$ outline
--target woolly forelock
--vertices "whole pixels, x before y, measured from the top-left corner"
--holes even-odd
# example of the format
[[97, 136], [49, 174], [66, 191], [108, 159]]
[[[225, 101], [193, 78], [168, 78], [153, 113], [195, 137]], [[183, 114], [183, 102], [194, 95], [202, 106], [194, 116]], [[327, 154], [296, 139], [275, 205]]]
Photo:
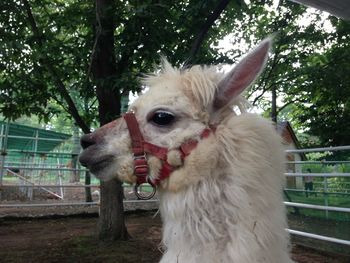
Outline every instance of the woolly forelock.
[[[204, 66], [196, 65], [190, 68], [180, 69], [172, 66], [167, 60], [163, 58], [161, 70], [158, 73], [149, 75], [142, 79], [142, 83], [146, 86], [150, 88], [161, 83], [165, 84], [171, 82], [176, 83], [178, 88], [182, 90], [185, 96], [189, 98], [197, 107], [200, 111], [207, 111], [211, 108], [217, 89], [217, 85], [224, 76], [217, 66]], [[232, 100], [231, 106], [237, 106], [241, 112], [246, 112], [248, 105], [247, 101], [242, 97], [240, 96]]]

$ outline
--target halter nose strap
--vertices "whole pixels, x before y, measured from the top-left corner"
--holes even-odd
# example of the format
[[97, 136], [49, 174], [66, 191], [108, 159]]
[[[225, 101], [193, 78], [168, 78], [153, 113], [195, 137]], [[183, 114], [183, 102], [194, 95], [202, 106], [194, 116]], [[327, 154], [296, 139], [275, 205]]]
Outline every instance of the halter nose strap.
[[144, 140], [141, 131], [140, 131], [138, 123], [135, 116], [133, 112], [128, 112], [124, 114], [124, 118], [126, 122], [129, 132], [131, 138], [132, 146], [132, 150], [134, 155], [139, 156], [144, 154], [144, 146], [143, 148]]
[[148, 167], [146, 158], [146, 154], [144, 148], [144, 140], [137, 121], [135, 116], [133, 112], [127, 112], [124, 116], [129, 132], [131, 138], [132, 148], [134, 163], [134, 173], [137, 178], [137, 185], [139, 185], [147, 182], [153, 185], [148, 178]]

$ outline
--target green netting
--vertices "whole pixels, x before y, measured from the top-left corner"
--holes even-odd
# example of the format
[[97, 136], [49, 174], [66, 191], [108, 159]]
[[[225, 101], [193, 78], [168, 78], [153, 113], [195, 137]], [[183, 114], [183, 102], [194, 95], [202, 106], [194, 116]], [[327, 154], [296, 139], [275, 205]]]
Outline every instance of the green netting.
[[7, 123], [0, 120], [0, 125], [2, 133], [1, 144], [2, 148], [4, 147], [5, 141], [6, 128], [8, 132], [6, 149], [11, 150], [25, 151], [48, 152], [52, 151], [56, 147], [63, 142], [70, 138], [72, 135], [67, 134], [33, 127], [12, 123]]

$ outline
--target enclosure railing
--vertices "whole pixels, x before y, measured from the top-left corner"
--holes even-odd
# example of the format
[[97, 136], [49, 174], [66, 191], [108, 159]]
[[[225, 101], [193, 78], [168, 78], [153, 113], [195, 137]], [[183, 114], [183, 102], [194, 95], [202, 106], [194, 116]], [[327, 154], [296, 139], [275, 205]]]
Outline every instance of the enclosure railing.
[[[63, 200], [63, 197], [50, 190], [52, 189], [59, 188], [95, 188], [99, 189], [101, 185], [97, 184], [37, 184], [32, 182], [28, 180], [23, 176], [10, 170], [11, 168], [15, 168], [22, 171], [28, 170], [41, 171], [58, 171], [81, 172], [85, 172], [89, 170], [85, 169], [73, 168], [51, 167], [34, 167], [20, 166], [4, 165], [2, 169], [13, 176], [20, 179], [22, 183], [10, 184], [0, 184], [0, 190], [6, 188], [22, 188], [39, 189], [59, 199]], [[98, 199], [98, 201], [84, 202], [71, 202], [37, 203], [10, 203], [0, 204], [0, 208], [4, 208], [37, 207], [43, 207], [66, 206], [98, 206], [100, 202]], [[144, 200], [124, 200], [123, 203], [151, 203], [158, 202], [158, 199]], [[132, 188], [132, 186], [124, 183], [124, 188]], [[19, 162], [15, 164], [21, 164]]]
[[[81, 183], [79, 179], [86, 174], [87, 169], [81, 169], [77, 161], [77, 157], [80, 151], [79, 140], [79, 133], [73, 132], [73, 137], [68, 134], [63, 134], [52, 136], [41, 129], [30, 127], [26, 127], [19, 125], [19, 129], [25, 129], [23, 133], [19, 131], [17, 126], [13, 127], [11, 123], [0, 123], [0, 200], [2, 200], [1, 196], [6, 197], [7, 200], [0, 203], [0, 208], [21, 207], [69, 206], [97, 206], [99, 203], [99, 191], [93, 196], [91, 196], [91, 191], [99, 189], [99, 185], [97, 180]], [[138, 200], [125, 200], [125, 203], [136, 202], [159, 202], [156, 200], [146, 201]], [[79, 202], [85, 193], [86, 200], [94, 200], [90, 202]], [[72, 175], [77, 175], [78, 184], [74, 182]], [[87, 191], [77, 191], [71, 188], [83, 188]], [[12, 198], [16, 199], [21, 198], [21, 202]], [[58, 200], [46, 200], [45, 198]], [[36, 199], [45, 199], [40, 201]]]
[[[350, 213], [350, 208], [341, 207], [329, 206], [327, 201], [324, 205], [318, 205], [301, 203], [291, 202], [283, 202], [288, 207], [292, 207], [322, 210], [326, 211], [328, 218], [328, 211], [333, 211], [337, 212]], [[327, 178], [332, 177], [350, 177], [350, 173], [341, 173], [337, 172], [331, 173], [324, 172], [318, 173], [286, 172], [285, 175], [287, 177], [323, 177], [325, 181], [325, 186], [327, 186]], [[286, 229], [291, 234], [321, 240], [350, 246], [350, 240], [339, 239], [337, 238], [299, 231], [298, 230]], [[312, 153], [319, 152], [330, 152], [339, 151], [350, 150], [350, 146], [340, 146], [336, 147], [311, 148], [307, 149], [298, 149], [286, 150], [286, 154]], [[288, 161], [287, 164], [327, 164], [350, 163], [350, 161], [327, 161], [323, 160], [321, 161]], [[325, 191], [309, 191], [309, 193], [322, 193], [327, 195], [330, 194], [336, 194], [331, 192]], [[284, 189], [287, 190], [305, 192], [305, 190], [291, 189]]]
[[[14, 167], [21, 170], [26, 170], [74, 172], [85, 172], [86, 169], [59, 167], [49, 167], [37, 165], [33, 165], [29, 166], [23, 165], [19, 162], [13, 163], [6, 163], [3, 158], [0, 164], [0, 169], [7, 171]], [[25, 184], [14, 184], [0, 185], [0, 187], [11, 187], [36, 188], [48, 190], [54, 188], [98, 188], [99, 184], [81, 184], [77, 185], [61, 184], [57, 185], [47, 184], [39, 184], [28, 183], [24, 180]], [[85, 202], [43, 203], [19, 204], [21, 203], [0, 204], [0, 208], [21, 207], [34, 207], [57, 206], [95, 206], [99, 205], [99, 201], [95, 202]], [[322, 210], [327, 211], [333, 211], [345, 213], [350, 213], [350, 208], [329, 206], [328, 204], [322, 205], [318, 205], [293, 202], [283, 202], [288, 207]], [[322, 177], [326, 179], [334, 177], [350, 177], [350, 173], [343, 173], [337, 172], [331, 173], [327, 172], [317, 173], [288, 172], [284, 173], [286, 177]], [[326, 236], [319, 235], [291, 229], [286, 230], [293, 235], [295, 235], [333, 242], [341, 244], [350, 245], [350, 241]], [[350, 150], [350, 146], [342, 146], [338, 147], [315, 148], [307, 149], [286, 150], [286, 154], [293, 154], [317, 152], [328, 152]], [[294, 164], [298, 165], [303, 164], [335, 164], [340, 163], [340, 161], [287, 161], [288, 164]], [[125, 203], [150, 202], [158, 202], [157, 198], [150, 200], [124, 200]], [[302, 189], [287, 189], [284, 190], [304, 192]], [[343, 163], [350, 163], [350, 161], [341, 161]], [[335, 194], [337, 193], [328, 192], [325, 194]], [[326, 192], [314, 191], [315, 192], [325, 193]], [[62, 153], [66, 155], [70, 153]]]

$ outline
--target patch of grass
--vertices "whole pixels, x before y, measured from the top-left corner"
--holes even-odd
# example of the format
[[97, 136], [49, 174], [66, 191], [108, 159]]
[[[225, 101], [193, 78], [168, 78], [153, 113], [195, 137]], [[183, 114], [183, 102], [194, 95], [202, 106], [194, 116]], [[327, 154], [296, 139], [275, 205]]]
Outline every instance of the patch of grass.
[[[341, 207], [350, 208], [350, 195], [325, 194], [321, 193], [317, 193], [317, 195], [311, 193], [307, 198], [304, 192], [298, 192], [288, 191], [288, 195], [292, 202], [303, 203], [308, 204], [325, 206], [326, 202], [328, 202], [328, 206]], [[327, 218], [327, 211], [322, 210], [299, 208], [300, 213], [306, 216], [321, 218]], [[343, 221], [350, 221], [350, 213], [340, 212], [328, 211], [328, 219], [331, 219]], [[294, 208], [288, 207], [288, 212], [294, 212]]]

